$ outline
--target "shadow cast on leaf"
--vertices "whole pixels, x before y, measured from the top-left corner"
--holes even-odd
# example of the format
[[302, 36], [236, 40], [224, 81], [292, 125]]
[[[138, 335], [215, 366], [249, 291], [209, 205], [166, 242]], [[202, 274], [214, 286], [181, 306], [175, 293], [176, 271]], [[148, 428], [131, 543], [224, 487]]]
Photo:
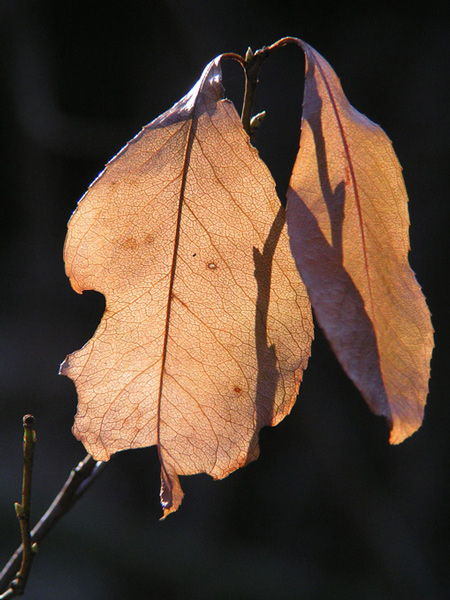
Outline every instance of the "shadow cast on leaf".
[[[297, 245], [295, 256], [302, 277], [307, 287], [316, 318], [345, 371], [363, 395], [373, 412], [387, 418], [391, 424], [392, 419], [382, 375], [376, 335], [373, 324], [367, 313], [364, 301], [352, 278], [344, 266], [343, 228], [345, 216], [346, 182], [342, 179], [333, 190], [328, 169], [327, 147], [323, 131], [322, 100], [317, 89], [315, 78], [311, 75], [308, 102], [308, 111], [304, 116], [312, 132], [321, 196], [327, 209], [331, 233], [331, 245], [327, 240], [319, 225], [316, 217], [296, 191], [290, 186], [288, 193], [289, 203], [295, 204]], [[309, 67], [314, 72], [315, 66], [313, 62]]]

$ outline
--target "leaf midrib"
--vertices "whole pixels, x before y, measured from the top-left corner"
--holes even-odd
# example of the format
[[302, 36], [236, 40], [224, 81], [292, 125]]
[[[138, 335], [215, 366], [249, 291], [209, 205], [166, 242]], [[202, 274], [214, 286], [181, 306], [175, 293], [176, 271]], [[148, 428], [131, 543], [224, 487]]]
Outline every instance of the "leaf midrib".
[[161, 451], [160, 429], [161, 425], [161, 410], [163, 382], [169, 334], [169, 327], [171, 314], [174, 282], [175, 278], [181, 229], [181, 222], [185, 193], [186, 184], [191, 154], [196, 127], [195, 127], [197, 119], [196, 112], [198, 98], [196, 99], [190, 120], [183, 163], [180, 190], [178, 202], [178, 209], [175, 236], [173, 244], [173, 250], [168, 291], [163, 344], [161, 356], [161, 364], [157, 403], [157, 429], [156, 444], [161, 467], [164, 471], [167, 478], [167, 482], [170, 482], [170, 477], [165, 467]]
[[372, 285], [368, 260], [368, 254], [366, 242], [364, 224], [362, 214], [361, 201], [355, 172], [349, 146], [346, 137], [336, 102], [333, 94], [319, 60], [315, 60], [327, 91], [335, 116], [349, 168], [350, 177], [354, 191], [356, 205], [361, 235], [361, 241], [363, 249], [364, 262], [370, 302], [370, 307], [371, 319], [376, 332], [375, 305], [373, 298]]

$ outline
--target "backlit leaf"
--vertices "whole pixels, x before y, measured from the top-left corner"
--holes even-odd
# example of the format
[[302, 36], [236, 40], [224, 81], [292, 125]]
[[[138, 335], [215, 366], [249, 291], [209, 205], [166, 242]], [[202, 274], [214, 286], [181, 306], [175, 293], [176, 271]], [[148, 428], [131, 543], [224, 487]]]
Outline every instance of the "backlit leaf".
[[288, 191], [287, 221], [293, 255], [307, 287], [315, 314], [342, 365], [376, 414], [384, 415], [392, 425], [390, 442], [399, 443], [421, 425], [428, 388], [430, 358], [433, 346], [433, 335], [429, 312], [419, 286], [408, 263], [409, 250], [407, 197], [400, 166], [388, 138], [382, 130], [350, 105], [344, 95], [338, 78], [326, 60], [307, 44], [298, 40], [306, 55], [306, 77], [300, 146]]
[[95, 289], [106, 297], [106, 311], [94, 336], [82, 349], [68, 356], [60, 370], [76, 383], [79, 399], [74, 432], [96, 460], [107, 460], [112, 452], [156, 444], [161, 464], [161, 499], [165, 516], [178, 508], [183, 496], [177, 475], [204, 472], [220, 479], [258, 456], [258, 432], [263, 425], [276, 425], [292, 408], [309, 354], [312, 330], [310, 303], [290, 252], [283, 210], [280, 206], [271, 176], [250, 143], [232, 103], [223, 99], [219, 58], [208, 65], [196, 86], [177, 104], [142, 130], [107, 166], [85, 194], [69, 223], [65, 249], [66, 270], [75, 291]]

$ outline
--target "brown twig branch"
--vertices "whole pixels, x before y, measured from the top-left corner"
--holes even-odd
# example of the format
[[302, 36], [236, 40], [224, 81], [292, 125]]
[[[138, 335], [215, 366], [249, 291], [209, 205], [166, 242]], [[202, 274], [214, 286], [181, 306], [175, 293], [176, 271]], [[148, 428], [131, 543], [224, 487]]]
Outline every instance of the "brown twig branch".
[[[258, 80], [259, 72], [263, 63], [269, 55], [269, 49], [265, 47], [253, 53], [249, 47], [246, 54], [244, 66], [246, 78], [245, 79], [245, 87], [244, 98], [241, 117], [242, 123], [245, 130], [251, 138], [254, 133], [256, 128], [252, 122], [252, 112]], [[263, 113], [256, 116], [258, 126], [263, 117]]]
[[[95, 460], [88, 454], [70, 474], [63, 487], [50, 506], [29, 535], [30, 539], [30, 548], [35, 548], [59, 520], [63, 516], [67, 513], [96, 479], [108, 463]], [[26, 546], [23, 542], [10, 559], [0, 574], [0, 592], [7, 590], [0, 596], [0, 600], [5, 600], [23, 593], [23, 587], [19, 590], [16, 584], [17, 572], [27, 552]]]
[[[246, 132], [251, 139], [265, 117], [265, 112], [262, 112], [252, 118], [252, 113], [257, 84], [258, 84], [258, 77], [262, 64], [268, 56], [271, 50], [277, 49], [277, 43], [269, 47], [265, 47], [253, 53], [249, 47], [244, 58], [236, 53], [225, 53], [220, 56], [220, 60], [229, 59], [237, 61], [243, 67], [245, 74], [245, 86], [244, 97], [241, 115], [241, 121]], [[290, 39], [285, 37], [281, 42]]]
[[273, 51], [290, 44], [299, 45], [300, 41], [296, 38], [290, 37], [284, 37], [269, 46], [266, 46], [253, 53], [250, 47], [247, 51], [243, 65], [246, 74], [244, 98], [241, 119], [244, 128], [248, 135], [252, 138], [265, 116], [265, 112], [260, 113], [252, 118], [251, 114], [253, 107], [256, 90], [258, 82], [259, 72], [263, 63]]
[[34, 426], [34, 419], [33, 415], [28, 414], [23, 417], [24, 436], [23, 439], [24, 463], [23, 470], [22, 499], [21, 503], [15, 503], [16, 514], [19, 520], [22, 540], [22, 551], [20, 559], [20, 567], [16, 574], [15, 578], [11, 581], [10, 586], [6, 593], [1, 595], [0, 599], [11, 598], [16, 595], [22, 595], [26, 584], [31, 567], [32, 560], [34, 555], [31, 539], [30, 528], [31, 488], [33, 462], [36, 437]]

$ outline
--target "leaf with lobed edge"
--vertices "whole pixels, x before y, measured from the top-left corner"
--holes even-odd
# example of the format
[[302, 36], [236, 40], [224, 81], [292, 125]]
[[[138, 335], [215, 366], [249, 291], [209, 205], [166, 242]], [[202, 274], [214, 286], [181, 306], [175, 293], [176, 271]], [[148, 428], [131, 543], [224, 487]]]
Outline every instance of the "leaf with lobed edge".
[[207, 66], [195, 87], [171, 109], [149, 124], [113, 158], [83, 196], [69, 222], [64, 254], [67, 274], [75, 291], [96, 290], [105, 295], [106, 309], [97, 330], [87, 345], [67, 357], [59, 370], [75, 382], [79, 400], [73, 432], [96, 460], [108, 460], [111, 454], [126, 449], [156, 445], [161, 463], [161, 500], [165, 516], [179, 508], [183, 495], [178, 476], [202, 472], [221, 478], [258, 457], [258, 431], [265, 425], [275, 425], [292, 409], [308, 359], [313, 331], [309, 299], [290, 252], [283, 210], [280, 206], [271, 175], [250, 143], [232, 103], [223, 99], [219, 56]]

